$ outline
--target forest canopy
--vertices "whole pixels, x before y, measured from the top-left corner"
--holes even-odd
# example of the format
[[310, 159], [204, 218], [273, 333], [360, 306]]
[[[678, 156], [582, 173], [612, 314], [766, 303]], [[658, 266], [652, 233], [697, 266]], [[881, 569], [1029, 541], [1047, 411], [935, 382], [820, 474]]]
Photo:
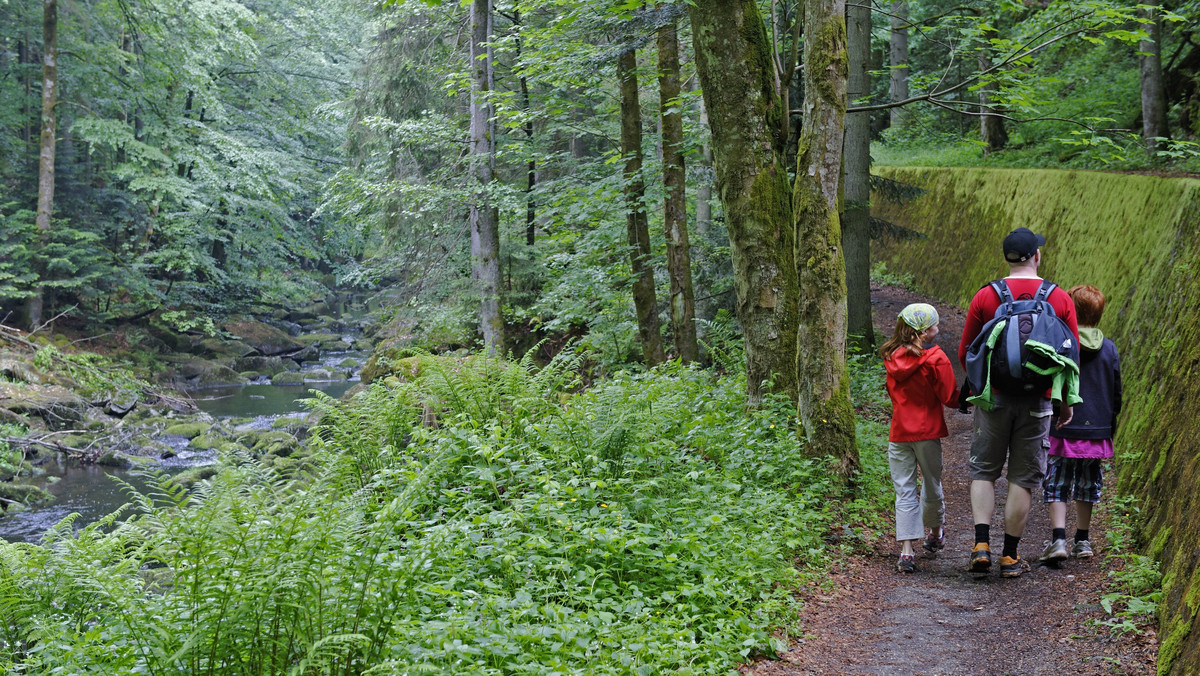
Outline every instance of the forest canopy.
[[[36, 298], [49, 318], [63, 312], [93, 320], [119, 321], [153, 314], [192, 328], [253, 306], [285, 304], [337, 285], [388, 289], [395, 315], [421, 344], [437, 349], [489, 340], [478, 313], [489, 303], [503, 348], [521, 350], [550, 335], [579, 337], [612, 364], [659, 359], [651, 342], [661, 335], [669, 353], [694, 357], [690, 327], [747, 319], [746, 284], [720, 190], [721, 147], [714, 148], [694, 24], [708, 3], [498, 1], [484, 5], [415, 1], [315, 3], [157, 0], [69, 3], [5, 0], [0, 8], [0, 305], [15, 324]], [[867, 25], [849, 43], [850, 74], [861, 73], [847, 104], [847, 149], [865, 132], [875, 162], [1187, 170], [1200, 167], [1200, 50], [1196, 48], [1197, 2], [1130, 5], [1108, 2], [954, 2], [912, 0], [846, 6]], [[805, 34], [798, 2], [762, 1], [755, 8], [764, 36], [778, 157], [782, 169], [794, 178], [803, 117]], [[848, 260], [851, 335], [870, 329], [853, 317], [869, 259]], [[471, 224], [494, 215], [495, 248], [473, 249]], [[867, 179], [847, 163], [844, 189], [854, 196]], [[636, 168], [623, 124], [631, 116], [638, 134]], [[44, 135], [51, 123], [52, 162], [47, 186]], [[852, 196], [843, 206], [850, 216], [866, 199]], [[51, 92], [45, 55], [57, 55]], [[641, 97], [622, 99], [623, 76]], [[848, 234], [862, 228], [848, 215]]]

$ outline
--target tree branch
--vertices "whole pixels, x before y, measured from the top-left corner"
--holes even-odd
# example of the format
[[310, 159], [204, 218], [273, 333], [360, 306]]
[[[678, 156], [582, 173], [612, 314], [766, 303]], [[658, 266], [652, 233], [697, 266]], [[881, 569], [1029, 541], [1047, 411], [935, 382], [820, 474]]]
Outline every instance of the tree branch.
[[[929, 92], [900, 101], [875, 105], [850, 107], [846, 108], [846, 113], [865, 112], [889, 109], [920, 101], [928, 101], [959, 90], [981, 79], [988, 74], [1004, 69], [1012, 63], [1037, 52], [1057, 42], [1094, 28], [1094, 26], [1086, 26], [1054, 37], [1036, 46], [1027, 49], [1023, 47], [1014, 52], [1004, 59], [990, 67], [981, 71], [959, 83], [941, 90]], [[1034, 40], [1061, 26], [1087, 16], [1087, 14], [1082, 14], [1063, 21], [1038, 34]]]
[[[1080, 126], [1094, 133], [1099, 132], [1121, 132], [1130, 130], [1110, 128], [1100, 129], [1074, 119], [1051, 116], [1041, 116], [1029, 118], [1018, 118], [996, 111], [991, 105], [968, 101], [928, 99], [931, 104], [956, 113], [976, 117], [997, 117], [1017, 124], [1038, 121], [1060, 121]], [[956, 105], [987, 109], [976, 112], [953, 107]]]

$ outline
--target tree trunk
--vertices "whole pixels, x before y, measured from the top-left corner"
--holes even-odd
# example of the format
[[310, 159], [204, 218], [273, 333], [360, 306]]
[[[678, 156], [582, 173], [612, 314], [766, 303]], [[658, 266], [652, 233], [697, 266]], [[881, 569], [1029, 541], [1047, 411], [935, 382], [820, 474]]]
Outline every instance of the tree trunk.
[[[870, 183], [870, 112], [848, 114], [845, 121], [844, 160], [845, 183], [843, 189], [844, 220], [841, 244], [845, 253], [845, 270], [847, 291], [848, 331], [851, 342], [868, 352], [874, 341], [870, 293], [870, 219], [869, 213]], [[848, 3], [846, 8], [848, 69], [847, 80], [847, 96], [852, 105], [864, 103], [870, 92], [869, 67], [871, 28], [871, 7], [864, 3]]]
[[797, 389], [795, 367], [797, 307], [797, 289], [791, 195], [788, 174], [782, 162], [786, 111], [777, 87], [765, 25], [753, 0], [698, 0], [689, 6], [697, 68], [711, 128], [717, 191], [723, 207], [730, 242], [737, 300], [737, 315], [742, 326], [746, 357], [748, 399], [755, 405], [767, 391], [783, 392], [794, 400]]
[[[891, 4], [889, 55], [890, 54], [889, 101], [893, 103], [909, 99], [908, 79], [910, 70], [908, 66], [908, 0], [894, 0]], [[903, 128], [907, 113], [902, 106], [889, 109], [890, 127]]]
[[[39, 239], [39, 249], [49, 237], [54, 201], [56, 138], [56, 113], [58, 76], [57, 69], [57, 0], [43, 0], [43, 62], [42, 111], [38, 179], [38, 197], [35, 221]], [[42, 322], [45, 288], [39, 285], [27, 302], [27, 323], [32, 330]], [[38, 269], [39, 278], [46, 273]]]
[[[986, 145], [986, 152], [1001, 150], [1007, 143], [1008, 137], [1003, 118], [988, 113], [994, 112], [990, 93], [994, 90], [994, 86], [986, 83], [979, 88], [980, 122], [981, 139]], [[991, 59], [985, 51], [980, 53], [978, 60], [979, 71], [983, 72], [992, 66]]]
[[637, 65], [635, 48], [630, 48], [619, 56], [617, 66], [617, 77], [620, 84], [621, 102], [621, 148], [625, 159], [624, 182], [627, 216], [627, 231], [633, 281], [633, 294], [644, 358], [647, 366], [654, 366], [665, 360], [657, 311], [657, 304], [651, 260], [651, 249], [645, 201], [645, 187], [642, 172], [642, 124], [636, 71]]
[[666, 238], [671, 317], [676, 354], [684, 364], [698, 361], [699, 355], [695, 317], [695, 309], [686, 214], [686, 208], [683, 124], [680, 98], [680, 69], [678, 36], [675, 21], [658, 28], [657, 42], [663, 163], [664, 199], [664, 225]]
[[470, 208], [472, 275], [481, 298], [479, 327], [486, 353], [497, 355], [503, 350], [503, 327], [499, 309], [500, 272], [498, 211], [489, 196], [488, 189], [494, 180], [495, 142], [491, 120], [493, 116], [489, 99], [492, 77], [492, 58], [487, 44], [491, 38], [492, 0], [472, 0], [470, 14], [472, 37], [470, 47], [472, 86], [470, 105], [470, 138], [473, 174], [476, 192]]
[[1170, 133], [1166, 113], [1166, 100], [1161, 59], [1161, 20], [1158, 6], [1139, 7], [1138, 14], [1142, 22], [1140, 27], [1148, 33], [1148, 38], [1139, 42], [1140, 83], [1144, 140], [1147, 150], [1152, 151], [1157, 150], [1162, 143], [1158, 140], [1168, 138]]
[[[526, 137], [527, 151], [529, 158], [527, 162], [527, 186], [525, 191], [526, 207], [526, 245], [530, 247], [535, 246], [537, 221], [536, 214], [536, 202], [534, 196], [534, 192], [537, 182], [537, 165], [533, 152], [533, 145], [534, 127], [527, 76], [522, 72], [519, 78], [519, 83], [523, 108], [527, 118], [523, 128]], [[520, 31], [521, 22], [519, 11], [514, 10], [513, 21], [518, 30], [515, 43], [516, 49], [516, 59], [519, 63], [521, 58], [523, 41]]]
[[21, 136], [23, 144], [23, 152], [28, 153], [28, 157], [34, 157], [33, 130], [35, 126], [31, 105], [32, 93], [32, 79], [31, 69], [24, 66], [34, 63], [29, 35], [27, 34], [18, 44], [18, 61], [21, 66], [21, 76], [24, 95], [21, 110]]
[[840, 247], [841, 237], [837, 203], [846, 103], [847, 54], [846, 49], [845, 0], [805, 0], [804, 91], [803, 121], [793, 202], [796, 230], [796, 255], [800, 292], [797, 367], [799, 387], [799, 410], [806, 452], [813, 457], [831, 456], [836, 462], [836, 472], [847, 478], [858, 466], [854, 411], [850, 401], [845, 356], [846, 326], [846, 294], [844, 260]]
[[[705, 168], [704, 176], [697, 182], [696, 230], [697, 234], [702, 240], [712, 226], [712, 183], [708, 177], [708, 171], [713, 165], [713, 154], [711, 142], [701, 146], [699, 153], [700, 165]], [[700, 124], [704, 127], [709, 127], [707, 111], [702, 96], [698, 100]]]

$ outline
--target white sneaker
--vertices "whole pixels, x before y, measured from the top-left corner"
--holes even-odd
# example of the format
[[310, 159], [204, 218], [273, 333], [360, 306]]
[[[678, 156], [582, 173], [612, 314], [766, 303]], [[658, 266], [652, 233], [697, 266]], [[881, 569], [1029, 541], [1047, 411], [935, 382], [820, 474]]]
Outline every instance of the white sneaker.
[[1067, 559], [1069, 555], [1066, 546], [1065, 539], [1059, 538], [1048, 542], [1040, 557], [1041, 561], [1057, 562]]

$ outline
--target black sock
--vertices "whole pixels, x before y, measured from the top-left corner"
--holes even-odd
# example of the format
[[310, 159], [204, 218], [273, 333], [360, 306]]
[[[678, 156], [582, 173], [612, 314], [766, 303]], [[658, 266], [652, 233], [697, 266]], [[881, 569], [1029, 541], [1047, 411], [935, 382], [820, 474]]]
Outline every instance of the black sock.
[[1076, 542], [1084, 540], [1089, 540], [1089, 531], [1085, 530], [1077, 529], [1074, 538]]
[[975, 524], [975, 543], [988, 543], [990, 536], [990, 524]]
[[1005, 556], [1016, 559], [1018, 555], [1017, 553], [1020, 536], [1013, 536], [1005, 532], [1004, 539], [1004, 543], [1002, 552], [1002, 556]]
[[1056, 540], [1061, 539], [1065, 540], [1066, 528], [1052, 528], [1052, 540]]

